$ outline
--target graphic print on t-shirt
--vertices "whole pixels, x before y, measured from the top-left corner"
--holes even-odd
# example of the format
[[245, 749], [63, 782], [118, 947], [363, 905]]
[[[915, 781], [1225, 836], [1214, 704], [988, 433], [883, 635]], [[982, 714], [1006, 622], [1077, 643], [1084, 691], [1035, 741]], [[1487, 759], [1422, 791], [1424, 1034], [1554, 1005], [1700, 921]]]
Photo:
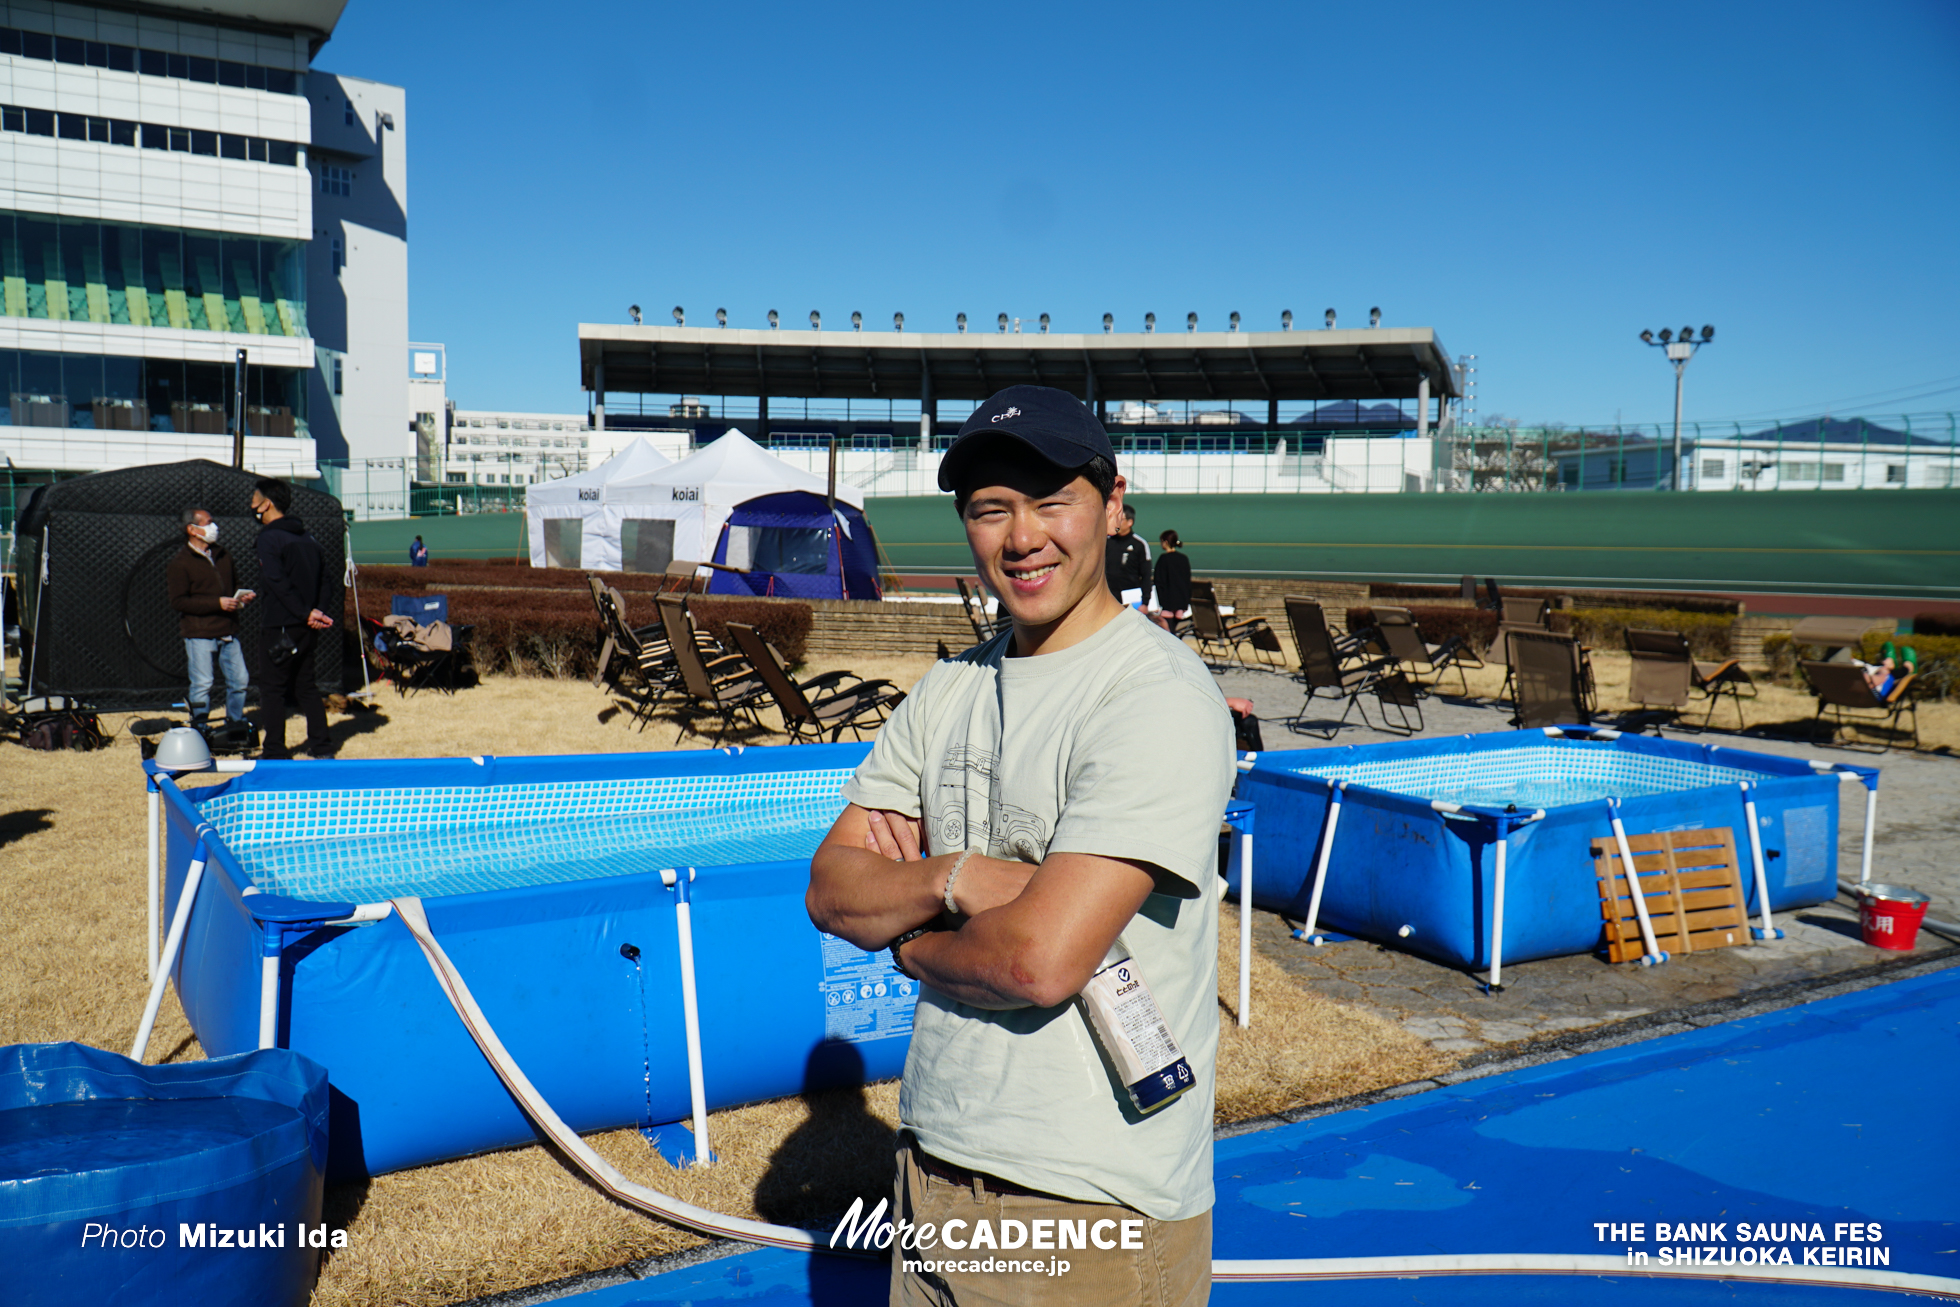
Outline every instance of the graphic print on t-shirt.
[[[1048, 824], [1041, 816], [1001, 800], [999, 793], [999, 756], [968, 744], [950, 747], [942, 763], [942, 781], [932, 799], [929, 828], [935, 840], [934, 853], [970, 847], [981, 849], [990, 856], [1039, 863], [1045, 855], [1050, 836]], [[986, 795], [987, 826], [983, 831], [968, 823], [969, 800], [977, 789]]]

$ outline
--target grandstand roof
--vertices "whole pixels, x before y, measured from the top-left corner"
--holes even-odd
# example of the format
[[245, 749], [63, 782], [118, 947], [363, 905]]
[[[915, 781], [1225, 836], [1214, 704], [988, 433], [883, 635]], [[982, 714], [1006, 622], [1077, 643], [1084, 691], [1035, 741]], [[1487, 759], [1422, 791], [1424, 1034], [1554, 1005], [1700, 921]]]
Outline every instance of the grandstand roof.
[[579, 324], [581, 387], [595, 390], [595, 366], [603, 359], [606, 392], [856, 399], [982, 399], [1015, 383], [1051, 385], [1088, 399], [1157, 401], [1266, 400], [1287, 401], [1414, 399], [1425, 374], [1434, 399], [1456, 395], [1447, 352], [1431, 328], [1260, 332], [1175, 332], [1126, 334], [946, 333], [723, 329], [635, 325]]

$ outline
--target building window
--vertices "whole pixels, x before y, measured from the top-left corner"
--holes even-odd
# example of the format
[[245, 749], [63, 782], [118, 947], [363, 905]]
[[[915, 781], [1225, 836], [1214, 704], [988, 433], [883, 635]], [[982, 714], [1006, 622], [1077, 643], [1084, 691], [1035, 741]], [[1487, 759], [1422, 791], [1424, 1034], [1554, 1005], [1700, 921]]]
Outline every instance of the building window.
[[1701, 475], [1704, 480], [1721, 480], [1725, 475], [1725, 460], [1717, 458], [1705, 458], [1702, 462]]
[[464, 483], [467, 479], [467, 474], [459, 472], [449, 472], [445, 474], [445, 480], [450, 483]]
[[0, 105], [0, 130], [119, 146], [185, 152], [293, 166], [297, 163], [298, 145], [253, 137], [197, 131], [164, 125]]
[[351, 189], [354, 176], [353, 170], [340, 166], [323, 164], [320, 168], [321, 190], [323, 194], [351, 197]]
[[153, 50], [0, 27], [0, 54], [80, 65], [157, 77], [169, 77], [290, 95], [302, 94], [298, 74], [292, 70], [199, 58]]
[[330, 256], [332, 273], [338, 276], [346, 264], [345, 249], [343, 237], [335, 236], [330, 240]]
[[339, 356], [335, 356], [332, 360], [331, 386], [333, 395], [339, 396], [343, 394], [343, 359]]
[[345, 101], [344, 108], [344, 125], [349, 126], [357, 125], [354, 102], [350, 98]]
[[1885, 479], [1888, 484], [1903, 485], [1907, 479], [1907, 469], [1905, 465], [1887, 464]]

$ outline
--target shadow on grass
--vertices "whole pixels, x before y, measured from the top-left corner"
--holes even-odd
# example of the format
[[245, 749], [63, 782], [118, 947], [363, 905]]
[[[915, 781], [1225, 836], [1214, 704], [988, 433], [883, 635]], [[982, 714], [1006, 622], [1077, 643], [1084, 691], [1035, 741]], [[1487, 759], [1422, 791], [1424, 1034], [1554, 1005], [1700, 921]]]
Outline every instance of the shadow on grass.
[[17, 842], [30, 835], [51, 829], [54, 824], [51, 818], [53, 810], [44, 808], [17, 810], [0, 814], [0, 847]]

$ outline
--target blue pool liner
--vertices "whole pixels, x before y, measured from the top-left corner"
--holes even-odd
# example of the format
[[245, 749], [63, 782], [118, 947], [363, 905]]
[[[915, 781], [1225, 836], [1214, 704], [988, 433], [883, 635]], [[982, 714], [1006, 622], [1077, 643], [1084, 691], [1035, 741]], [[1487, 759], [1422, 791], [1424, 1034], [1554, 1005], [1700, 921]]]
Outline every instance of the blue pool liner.
[[[307, 1302], [321, 1255], [295, 1227], [320, 1227], [328, 1147], [328, 1086], [325, 1068], [303, 1056], [280, 1048], [175, 1065], [151, 1066], [74, 1042], [0, 1047], [0, 1259], [10, 1304], [238, 1304], [243, 1307]], [[184, 1230], [211, 1230], [248, 1230], [256, 1246], [262, 1229], [279, 1233], [280, 1247], [188, 1247]]]
[[[1839, 1223], [1880, 1223], [1892, 1273], [1945, 1278], [1960, 1297], [1954, 1230], [1960, 1214], [1948, 1161], [1960, 1156], [1960, 1117], [1942, 1109], [1960, 1072], [1960, 969], [1951, 969], [1767, 1014], [1600, 1051], [1220, 1140], [1215, 1149], [1214, 1257], [1222, 1260], [1384, 1258], [1461, 1254], [1625, 1255], [1627, 1243], [1602, 1241], [1593, 1223], [1645, 1223], [1650, 1261], [1656, 1256], [1655, 1223], [1725, 1223], [1724, 1238], [1666, 1242], [1738, 1250], [1737, 1223], [1818, 1224], [1833, 1247]], [[1368, 1278], [1332, 1271], [1313, 1281], [1214, 1284], [1211, 1299], [1223, 1307], [1275, 1304], [1453, 1307], [1571, 1304], [1602, 1295], [1627, 1305], [1803, 1307], [1934, 1300], [1875, 1288], [1642, 1277], [1630, 1273], [1432, 1274]], [[777, 1307], [882, 1301], [885, 1266], [766, 1249], [685, 1267], [570, 1298], [579, 1307], [767, 1302]]]

